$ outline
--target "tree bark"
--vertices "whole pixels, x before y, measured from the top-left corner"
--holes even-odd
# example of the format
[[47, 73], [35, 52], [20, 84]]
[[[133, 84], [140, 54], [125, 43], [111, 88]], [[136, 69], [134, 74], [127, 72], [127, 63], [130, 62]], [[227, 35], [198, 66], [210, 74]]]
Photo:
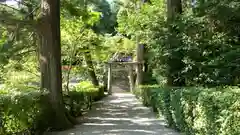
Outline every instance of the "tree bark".
[[[179, 73], [181, 73], [178, 71], [181, 71], [184, 66], [181, 64], [183, 64], [181, 54], [180, 56], [178, 55], [182, 52], [178, 50], [176, 51], [170, 51], [171, 56], [168, 58], [167, 63], [168, 68], [167, 75], [167, 85], [172, 86], [180, 86], [185, 85], [185, 81]], [[180, 0], [167, 0], [167, 19], [169, 25], [168, 28], [171, 35], [168, 35], [169, 47], [168, 49], [171, 50], [177, 50], [174, 48], [178, 48], [180, 44], [179, 43], [181, 42], [173, 42], [173, 39], [178, 39], [177, 35], [178, 33], [178, 31], [171, 25], [177, 18], [182, 12], [182, 1]], [[164, 93], [164, 99], [165, 105], [168, 124], [170, 127], [174, 127], [175, 129], [174, 119], [173, 121], [172, 113], [169, 108], [170, 104], [171, 94], [172, 93], [167, 90]]]
[[170, 21], [170, 22], [174, 20], [176, 17], [176, 16], [180, 15], [183, 11], [182, 10], [182, 1], [180, 0], [167, 0], [167, 13], [168, 21]]
[[[184, 68], [184, 63], [182, 62], [183, 56], [182, 52], [179, 50], [175, 51], [172, 51], [171, 54], [174, 57], [168, 58], [167, 64], [169, 68], [168, 70], [167, 83], [168, 85], [173, 86], [185, 86], [186, 84], [185, 79], [180, 73], [179, 75], [180, 71]], [[179, 16], [180, 15], [182, 14], [182, 1], [180, 0], [167, 0], [167, 12], [168, 24], [170, 24], [174, 23]], [[176, 36], [180, 33], [179, 32], [176, 28], [171, 25], [169, 25], [169, 32], [171, 33], [171, 37], [170, 34], [168, 38], [169, 42], [169, 50], [176, 50], [181, 44], [181, 42], [180, 39]], [[177, 38], [179, 42], [173, 42], [173, 40], [176, 40]]]
[[63, 101], [62, 88], [62, 81], [61, 62], [61, 58], [60, 35], [60, 0], [42, 0], [41, 6], [42, 12], [41, 18], [39, 20], [39, 27], [38, 29], [40, 33], [41, 37], [40, 53], [41, 69], [41, 87], [46, 89], [49, 90], [50, 94], [51, 107], [52, 107], [54, 114], [53, 118], [52, 119], [54, 124], [52, 128], [55, 130], [64, 130], [64, 129], [72, 127], [73, 125], [69, 120], [65, 109]]
[[91, 55], [89, 51], [85, 52], [84, 51], [84, 55], [85, 61], [87, 65], [87, 70], [92, 82], [94, 86], [98, 87], [99, 85], [99, 83], [97, 77], [95, 73], [94, 66], [93, 64]]
[[143, 84], [143, 67], [144, 53], [144, 45], [142, 44], [137, 44], [136, 52], [137, 54], [136, 53], [137, 57], [137, 62], [140, 62], [137, 64], [136, 73], [137, 71], [137, 76], [136, 83], [135, 83], [137, 87]]

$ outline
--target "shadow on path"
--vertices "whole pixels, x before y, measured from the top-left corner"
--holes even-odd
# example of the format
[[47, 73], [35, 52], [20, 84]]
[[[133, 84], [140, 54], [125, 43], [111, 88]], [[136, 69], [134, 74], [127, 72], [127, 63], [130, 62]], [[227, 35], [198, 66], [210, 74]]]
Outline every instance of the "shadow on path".
[[143, 107], [141, 103], [135, 98], [135, 96], [129, 93], [114, 93], [113, 95], [105, 98], [101, 101], [97, 102], [94, 108], [85, 116], [84, 123], [81, 125], [76, 125], [74, 129], [67, 130], [62, 132], [52, 133], [52, 135], [179, 135], [179, 134], [170, 129], [166, 128], [163, 120], [156, 119], [154, 114], [149, 108]]

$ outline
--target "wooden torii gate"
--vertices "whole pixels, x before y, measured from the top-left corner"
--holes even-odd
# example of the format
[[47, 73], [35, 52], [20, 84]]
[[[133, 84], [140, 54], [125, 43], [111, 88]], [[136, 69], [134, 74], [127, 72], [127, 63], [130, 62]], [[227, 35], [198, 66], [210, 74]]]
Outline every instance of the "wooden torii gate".
[[[129, 73], [128, 73], [130, 88], [130, 90], [132, 93], [135, 88], [136, 87], [142, 84], [143, 76], [143, 68], [144, 63], [143, 59], [144, 51], [144, 46], [140, 44], [138, 46], [137, 44], [137, 49], [136, 54], [137, 58], [136, 61], [132, 62], [109, 62], [105, 63], [106, 65], [106, 70], [108, 71], [108, 75], [107, 86], [108, 94], [111, 95], [112, 93], [112, 73], [113, 69], [112, 68], [114, 64], [120, 65], [119, 64], [123, 65], [127, 65]], [[134, 69], [135, 67], [136, 69], [137, 78], [136, 76], [136, 82], [135, 82], [133, 73]], [[123, 69], [118, 69], [118, 71], [121, 71]]]

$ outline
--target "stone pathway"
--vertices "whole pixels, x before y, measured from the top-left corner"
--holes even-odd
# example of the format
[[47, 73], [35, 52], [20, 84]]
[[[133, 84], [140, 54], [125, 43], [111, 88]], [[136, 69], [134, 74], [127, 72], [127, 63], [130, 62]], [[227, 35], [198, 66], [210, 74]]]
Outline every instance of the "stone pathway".
[[98, 102], [93, 108], [85, 117], [84, 124], [80, 125], [76, 125], [75, 128], [61, 132], [56, 133], [52, 133], [52, 135], [179, 135], [181, 134], [165, 127], [164, 120], [157, 119], [151, 109], [144, 107], [135, 97], [135, 96], [129, 93], [115, 93], [111, 96], [109, 96]]

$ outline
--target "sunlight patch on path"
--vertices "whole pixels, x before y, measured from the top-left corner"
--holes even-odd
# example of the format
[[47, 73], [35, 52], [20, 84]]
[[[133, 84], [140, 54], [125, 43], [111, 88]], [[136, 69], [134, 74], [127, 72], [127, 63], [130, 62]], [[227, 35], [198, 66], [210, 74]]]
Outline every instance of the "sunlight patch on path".
[[180, 135], [180, 134], [172, 130], [165, 127], [166, 125], [163, 119], [157, 119], [152, 111], [148, 108], [143, 106], [135, 97], [135, 96], [129, 93], [116, 93], [111, 96], [105, 98], [97, 103], [93, 109], [89, 112], [84, 120], [85, 123], [81, 125], [76, 125], [75, 128], [65, 131], [56, 133], [52, 133], [52, 135]]

